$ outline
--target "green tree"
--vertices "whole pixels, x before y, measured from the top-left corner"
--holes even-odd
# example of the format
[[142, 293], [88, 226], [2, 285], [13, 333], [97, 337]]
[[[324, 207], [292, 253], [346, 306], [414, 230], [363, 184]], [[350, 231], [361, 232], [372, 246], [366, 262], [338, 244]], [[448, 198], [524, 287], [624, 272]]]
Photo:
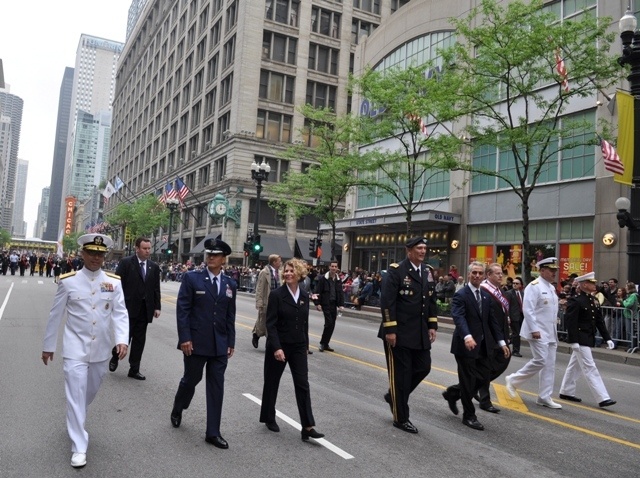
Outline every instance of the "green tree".
[[11, 234], [7, 231], [1, 228], [0, 229], [0, 248], [5, 248], [5, 246], [11, 242]]
[[285, 152], [282, 157], [300, 162], [305, 169], [301, 171], [289, 171], [280, 182], [270, 183], [266, 189], [271, 197], [270, 206], [274, 208], [283, 216], [291, 215], [298, 218], [308, 213], [331, 225], [331, 260], [336, 258], [336, 222], [345, 216], [345, 199], [351, 189], [358, 181], [356, 173], [361, 163], [361, 156], [351, 152], [348, 147], [353, 140], [355, 132], [354, 119], [351, 115], [337, 116], [329, 109], [316, 109], [309, 105], [299, 108], [307, 121], [308, 126], [302, 134], [310, 139], [313, 147], [295, 146]]
[[[449, 102], [460, 118], [466, 118], [465, 136], [472, 138], [470, 145], [472, 152], [484, 148], [495, 153], [496, 166], [484, 170], [472, 161], [466, 169], [498, 178], [499, 187], [512, 189], [521, 203], [525, 278], [529, 281], [531, 269], [530, 260], [529, 211], [531, 194], [540, 183], [557, 180], [557, 169], [563, 154], [579, 147], [593, 146], [597, 143], [595, 122], [585, 116], [567, 115], [570, 104], [581, 98], [593, 98], [619, 81], [621, 73], [615, 57], [608, 52], [616, 34], [608, 32], [611, 19], [595, 17], [595, 8], [567, 20], [560, 19], [552, 7], [544, 8], [540, 0], [525, 3], [519, 0], [504, 5], [494, 0], [483, 0], [466, 18], [450, 20], [456, 29], [456, 44], [443, 53], [445, 68], [442, 78], [453, 94], [441, 99]], [[567, 78], [559, 74], [556, 53], [563, 59], [568, 72], [568, 90], [562, 82]]]
[[76, 253], [79, 247], [77, 241], [80, 236], [85, 233], [79, 232], [75, 232], [70, 234], [65, 234], [63, 237], [63, 252], [67, 254]]
[[110, 224], [122, 227], [123, 229], [128, 227], [132, 237], [145, 236], [149, 236], [160, 227], [164, 228], [168, 225], [169, 217], [169, 211], [164, 205], [160, 203], [154, 195], [146, 195], [131, 203], [120, 202], [106, 217], [106, 221]]
[[449, 86], [439, 80], [439, 75], [430, 74], [434, 69], [433, 62], [419, 66], [411, 66], [406, 69], [391, 69], [383, 72], [369, 69], [361, 77], [353, 79], [352, 85], [357, 94], [367, 100], [380, 114], [363, 116], [359, 125], [358, 142], [367, 145], [360, 150], [363, 158], [359, 176], [361, 186], [367, 188], [372, 196], [391, 195], [405, 212], [407, 236], [413, 232], [413, 213], [426, 196], [430, 180], [446, 171], [459, 169], [458, 155], [460, 140], [451, 133], [450, 119], [454, 113], [450, 101], [452, 94]]

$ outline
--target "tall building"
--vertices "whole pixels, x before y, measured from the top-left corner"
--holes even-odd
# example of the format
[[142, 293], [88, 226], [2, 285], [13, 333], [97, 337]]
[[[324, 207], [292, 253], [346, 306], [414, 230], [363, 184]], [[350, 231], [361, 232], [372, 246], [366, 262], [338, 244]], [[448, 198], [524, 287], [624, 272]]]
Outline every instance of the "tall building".
[[38, 207], [38, 212], [33, 232], [33, 237], [38, 238], [43, 238], [46, 229], [49, 206], [50, 194], [50, 187], [46, 187], [42, 189], [41, 200]]
[[7, 231], [11, 231], [13, 219], [13, 206], [15, 191], [15, 187], [18, 164], [18, 152], [19, 148], [23, 106], [23, 100], [19, 97], [10, 93], [9, 85], [5, 85], [5, 88], [0, 88], [0, 117], [8, 118], [11, 124], [10, 126], [9, 141], [10, 142], [8, 159], [3, 169], [2, 183], [0, 186], [0, 227]]
[[[82, 34], [78, 46], [74, 71], [73, 84], [66, 149], [65, 170], [63, 181], [62, 197], [75, 196], [80, 202], [88, 199], [88, 195], [99, 182], [106, 172], [102, 166], [105, 154], [109, 151], [110, 127], [110, 112], [115, 90], [115, 78], [117, 62], [123, 47], [122, 43], [89, 35]], [[65, 212], [62, 207], [59, 213], [59, 225], [63, 219]]]
[[[180, 177], [191, 191], [172, 237], [178, 239], [178, 261], [202, 251], [202, 243], [207, 235], [222, 234], [233, 250], [230, 261], [237, 264], [243, 261], [243, 243], [255, 220], [257, 191], [251, 179], [251, 162], [267, 162], [271, 168], [269, 181], [280, 181], [288, 171], [299, 171], [307, 165], [279, 158], [279, 154], [296, 143], [311, 144], [312, 139], [304, 133], [305, 123], [296, 106], [306, 103], [331, 108], [340, 115], [350, 110], [347, 82], [357, 43], [398, 10], [403, 1], [310, 2], [297, 0], [268, 0], [260, 2], [232, 0], [189, 1], [183, 0], [148, 0], [124, 48], [118, 68], [109, 174], [108, 179], [121, 178], [127, 186], [109, 201], [110, 207], [123, 199], [124, 195], [158, 192]], [[274, 252], [290, 258], [296, 251], [307, 257], [308, 238], [316, 232], [317, 218], [307, 216], [296, 220], [283, 221], [268, 203], [268, 190], [260, 201], [259, 227], [265, 254]], [[227, 206], [223, 215], [208, 213], [207, 203], [220, 193]]]
[[63, 200], [63, 187], [65, 167], [65, 158], [67, 147], [67, 142], [70, 125], [69, 121], [72, 101], [74, 69], [70, 67], [66, 67], [64, 72], [59, 94], [58, 109], [52, 167], [50, 184], [48, 198], [48, 205], [44, 232], [42, 236], [34, 236], [41, 237], [45, 240], [54, 241], [58, 239], [59, 230], [61, 226], [60, 220]]
[[148, 0], [132, 0], [128, 13], [128, 15], [125, 42], [128, 40], [137, 22], [141, 15]]
[[24, 220], [24, 211], [29, 162], [23, 159], [19, 159], [18, 163], [15, 188], [12, 229], [12, 237], [21, 238], [26, 237], [26, 223]]

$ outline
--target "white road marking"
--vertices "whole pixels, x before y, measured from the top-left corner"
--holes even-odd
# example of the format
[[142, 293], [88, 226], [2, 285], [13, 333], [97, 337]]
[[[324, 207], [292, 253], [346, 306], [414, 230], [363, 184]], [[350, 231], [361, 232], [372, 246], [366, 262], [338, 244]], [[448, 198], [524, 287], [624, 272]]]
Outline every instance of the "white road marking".
[[640, 385], [640, 383], [638, 382], [631, 381], [618, 379], [614, 378], [612, 378], [609, 380], [617, 381], [630, 384], [636, 385]]
[[[348, 453], [338, 447], [334, 445], [324, 438], [315, 439], [315, 441], [325, 447], [339, 456], [345, 459], [353, 459], [354, 457]], [[276, 416], [290, 425], [297, 430], [301, 430], [302, 426], [297, 422], [291, 418], [276, 409]], [[261, 400], [249, 393], [245, 393], [242, 395], [251, 400], [261, 406]]]
[[11, 283], [9, 289], [0, 309], [0, 319], [1, 321], [6, 305], [8, 302], [14, 283]]

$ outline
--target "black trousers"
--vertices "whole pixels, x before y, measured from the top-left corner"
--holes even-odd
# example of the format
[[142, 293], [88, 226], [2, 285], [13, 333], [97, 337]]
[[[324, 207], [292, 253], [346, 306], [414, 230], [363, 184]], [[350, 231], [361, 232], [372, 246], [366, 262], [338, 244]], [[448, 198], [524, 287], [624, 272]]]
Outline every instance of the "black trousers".
[[334, 331], [337, 317], [337, 309], [336, 302], [332, 301], [328, 310], [324, 307], [322, 307], [323, 314], [325, 319], [323, 332], [320, 340], [320, 344], [329, 345], [332, 335]]
[[[458, 367], [458, 371], [460, 398], [463, 406], [463, 419], [476, 419], [475, 409], [472, 400], [475, 395], [483, 385], [488, 385], [492, 369], [492, 361], [489, 357], [481, 355], [479, 358], [470, 358], [456, 355], [455, 357]], [[448, 394], [455, 386], [447, 389]]]
[[[145, 304], [142, 308], [139, 315], [129, 317], [129, 345], [130, 343], [129, 356], [130, 372], [135, 373], [139, 372], [141, 360], [145, 345], [146, 339], [146, 335], [148, 324]], [[117, 351], [115, 346], [112, 350], [113, 360], [117, 361]]]
[[521, 342], [520, 332], [522, 323], [519, 321], [515, 321], [511, 320], [510, 326], [512, 333], [511, 338], [511, 342], [513, 346], [513, 352], [520, 352]]
[[277, 361], [274, 356], [275, 349], [268, 345], [265, 352], [264, 371], [264, 382], [260, 418], [260, 422], [265, 423], [275, 422], [276, 417], [276, 403], [280, 380], [286, 365], [288, 363], [292, 375], [297, 405], [302, 427], [316, 426], [312, 411], [308, 378], [308, 345], [304, 343], [288, 344], [281, 344], [285, 357], [285, 362]]
[[394, 421], [403, 423], [409, 420], [409, 411], [408, 400], [411, 393], [430, 372], [431, 365], [430, 350], [416, 349], [412, 349], [400, 346], [392, 347], [385, 341], [383, 340], [389, 378], [389, 391], [391, 395]]
[[206, 366], [206, 398], [207, 418], [206, 437], [221, 436], [220, 428], [224, 389], [224, 376], [228, 361], [227, 355], [219, 356], [203, 356], [193, 354], [189, 356], [184, 355], [184, 374], [180, 382], [174, 401], [174, 409], [181, 411], [188, 408], [194, 395], [197, 384], [202, 380], [204, 367]]

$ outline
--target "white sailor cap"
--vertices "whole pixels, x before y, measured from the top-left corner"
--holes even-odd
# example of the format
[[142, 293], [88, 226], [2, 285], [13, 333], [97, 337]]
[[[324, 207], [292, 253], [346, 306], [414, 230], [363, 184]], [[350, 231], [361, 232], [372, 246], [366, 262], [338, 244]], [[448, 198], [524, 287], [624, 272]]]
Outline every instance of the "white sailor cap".
[[541, 260], [537, 262], [537, 265], [538, 269], [545, 267], [552, 269], [558, 269], [558, 259], [555, 257], [549, 257]]
[[78, 238], [77, 242], [79, 246], [81, 246], [83, 250], [102, 252], [107, 252], [107, 250], [113, 246], [113, 240], [109, 236], [102, 234], [84, 234]]

